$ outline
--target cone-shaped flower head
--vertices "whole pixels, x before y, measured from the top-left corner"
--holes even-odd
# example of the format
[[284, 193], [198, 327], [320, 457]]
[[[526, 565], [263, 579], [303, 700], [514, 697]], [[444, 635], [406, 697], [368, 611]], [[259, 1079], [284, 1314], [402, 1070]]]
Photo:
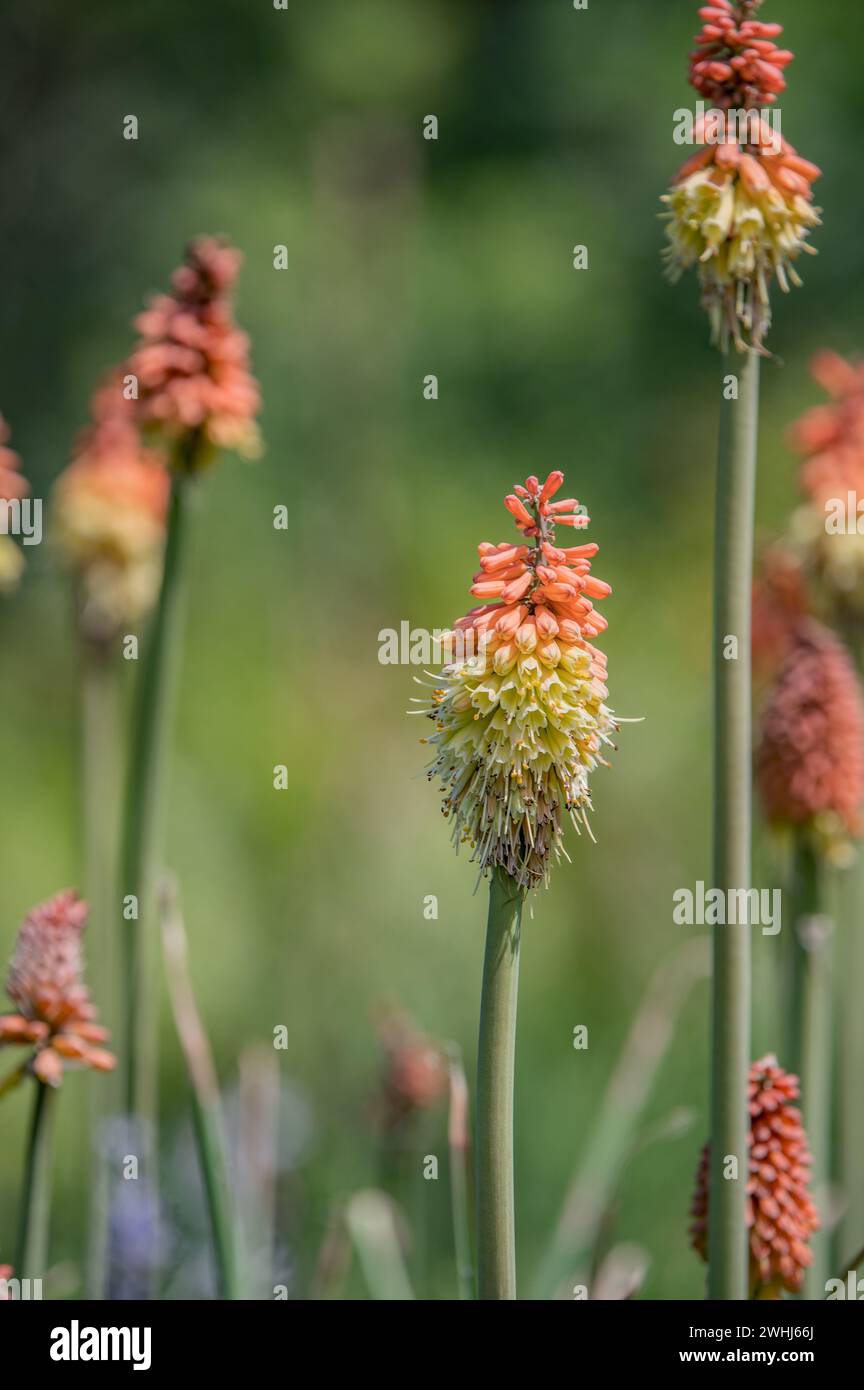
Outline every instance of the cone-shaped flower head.
[[812, 360], [811, 373], [831, 400], [806, 412], [790, 431], [790, 443], [803, 457], [799, 480], [806, 501], [793, 515], [792, 538], [799, 546], [820, 593], [835, 616], [860, 622], [864, 619], [864, 536], [859, 531], [858, 502], [864, 499], [864, 363], [849, 362], [834, 352], [822, 351]]
[[260, 442], [255, 419], [260, 403], [259, 389], [249, 370], [249, 340], [233, 321], [232, 292], [242, 259], [241, 253], [218, 238], [202, 237], [190, 243], [183, 265], [173, 274], [171, 294], [157, 296], [135, 322], [142, 338], [129, 361], [127, 371], [137, 378], [139, 391], [135, 414], [140, 425], [157, 430], [175, 446], [172, 462], [180, 468], [198, 469], [211, 460], [216, 450], [229, 449], [250, 457], [259, 453]]
[[783, 291], [801, 283], [793, 264], [801, 252], [813, 252], [806, 239], [820, 218], [812, 203], [811, 184], [821, 173], [758, 114], [784, 87], [783, 71], [794, 55], [773, 43], [782, 26], [762, 23], [753, 17], [761, 0], [716, 0], [699, 11], [705, 22], [691, 58], [690, 81], [699, 93], [713, 102], [712, 108], [694, 122], [693, 141], [701, 148], [681, 167], [665, 197], [668, 245], [664, 253], [668, 276], [676, 281], [687, 268], [698, 266], [703, 302], [710, 319], [713, 340], [725, 350], [731, 340], [740, 352], [753, 348], [764, 352], [763, 341], [771, 322], [770, 285], [775, 277]]
[[115, 1057], [100, 1045], [107, 1040], [107, 1031], [96, 1022], [96, 1012], [82, 978], [83, 969], [81, 939], [89, 907], [71, 891], [64, 891], [33, 909], [25, 919], [19, 933], [7, 981], [7, 992], [19, 1011], [0, 1018], [0, 1045], [11, 1043], [34, 1047], [30, 1067], [37, 1077], [50, 1085], [60, 1085], [64, 1065], [82, 1066], [104, 1071], [114, 1068]]
[[91, 407], [93, 423], [78, 439], [72, 461], [55, 483], [52, 502], [54, 539], [66, 564], [79, 581], [81, 631], [92, 640], [106, 640], [147, 612], [158, 593], [166, 511], [170, 481], [160, 455], [142, 445], [134, 420], [133, 403], [124, 398], [119, 376], [112, 378], [95, 393]]
[[562, 852], [564, 814], [568, 813], [577, 829], [591, 807], [589, 779], [617, 725], [606, 705], [606, 659], [591, 641], [608, 626], [591, 601], [607, 597], [611, 587], [591, 574], [591, 559], [599, 547], [593, 543], [564, 547], [556, 543], [555, 525], [582, 528], [589, 523], [575, 499], [553, 501], [563, 482], [563, 474], [553, 471], [543, 485], [533, 476], [504, 500], [522, 536], [521, 543], [480, 544], [480, 567], [470, 592], [485, 601], [457, 623], [444, 642], [446, 664], [427, 713], [436, 729], [428, 741], [436, 751], [427, 775], [443, 784], [443, 812], [452, 819], [454, 843], [468, 842], [483, 872], [500, 867], [524, 889], [548, 881], [550, 862]]
[[21, 473], [19, 456], [8, 445], [11, 431], [0, 413], [0, 512], [4, 524], [0, 529], [0, 593], [13, 589], [20, 577], [24, 564], [21, 550], [9, 536], [9, 503], [19, 502], [29, 494], [31, 488]]
[[811, 618], [801, 623], [764, 705], [756, 762], [757, 784], [768, 820], [810, 832], [816, 849], [842, 859], [848, 855], [851, 839], [861, 835], [864, 798], [864, 705], [856, 672], [846, 649], [830, 631]]
[[[783, 1289], [793, 1294], [800, 1290], [804, 1272], [813, 1260], [808, 1241], [820, 1223], [809, 1193], [810, 1157], [800, 1111], [794, 1105], [799, 1093], [798, 1077], [784, 1072], [773, 1055], [767, 1055], [751, 1065], [748, 1090], [750, 1122], [748, 1145], [749, 1158], [747, 1214], [751, 1298], [780, 1299]], [[707, 1144], [702, 1152], [692, 1209], [691, 1244], [704, 1260], [708, 1257], [708, 1227], [710, 1150]]]

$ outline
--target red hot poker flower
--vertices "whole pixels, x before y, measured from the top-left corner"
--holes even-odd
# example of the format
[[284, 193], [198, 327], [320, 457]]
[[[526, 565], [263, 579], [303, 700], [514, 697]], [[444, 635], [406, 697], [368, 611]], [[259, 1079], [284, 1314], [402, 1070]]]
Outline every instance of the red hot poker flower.
[[134, 420], [133, 402], [124, 400], [119, 374], [95, 391], [91, 408], [93, 424], [79, 436], [71, 464], [59, 475], [53, 494], [54, 535], [64, 560], [80, 582], [81, 629], [94, 640], [108, 640], [123, 624], [135, 622], [154, 602], [161, 575], [161, 557], [170, 480], [160, 455], [142, 445]]
[[765, 354], [764, 340], [771, 323], [770, 286], [775, 279], [783, 291], [801, 282], [794, 264], [802, 253], [814, 253], [807, 238], [820, 219], [812, 200], [812, 183], [821, 175], [818, 167], [804, 157], [760, 114], [785, 86], [783, 71], [793, 55], [773, 44], [781, 26], [764, 24], [753, 18], [758, 0], [718, 0], [699, 11], [705, 23], [691, 58], [691, 83], [712, 105], [694, 123], [693, 140], [700, 147], [680, 169], [663, 201], [667, 204], [666, 274], [674, 281], [689, 267], [697, 268], [714, 341], [725, 350], [730, 340], [742, 353], [752, 347]]
[[185, 261], [172, 278], [172, 294], [157, 296], [136, 321], [142, 339], [129, 361], [128, 371], [138, 379], [139, 391], [136, 413], [139, 424], [160, 431], [173, 442], [196, 442], [198, 447], [176, 465], [196, 469], [209, 461], [216, 449], [231, 449], [250, 457], [258, 454], [260, 445], [255, 418], [260, 405], [260, 393], [248, 366], [249, 340], [234, 322], [231, 294], [242, 259], [241, 253], [218, 238], [200, 237], [189, 246]]
[[773, 821], [810, 830], [821, 849], [843, 854], [850, 838], [861, 836], [864, 795], [864, 703], [852, 661], [840, 641], [817, 621], [802, 622], [765, 703], [756, 758], [756, 779], [767, 816]]
[[[798, 1078], [785, 1072], [770, 1053], [751, 1065], [748, 1091], [750, 1119], [747, 1218], [749, 1237], [750, 1296], [757, 1299], [780, 1299], [783, 1290], [797, 1294], [813, 1257], [808, 1243], [812, 1233], [819, 1228], [819, 1218], [809, 1194], [810, 1156], [800, 1111], [793, 1105], [799, 1094]], [[691, 1246], [707, 1260], [709, 1200], [709, 1145], [702, 1151], [692, 1209]]]
[[20, 929], [7, 980], [7, 991], [19, 1012], [0, 1018], [0, 1044], [17, 1044], [34, 1047], [30, 1069], [44, 1083], [56, 1086], [61, 1083], [64, 1066], [82, 1066], [102, 1071], [112, 1070], [116, 1062], [112, 1054], [99, 1045], [107, 1040], [107, 1031], [96, 1023], [96, 1012], [82, 979], [81, 939], [88, 913], [88, 905], [71, 890], [62, 892], [31, 910]]
[[582, 528], [590, 521], [575, 499], [553, 500], [563, 484], [563, 474], [554, 470], [543, 485], [532, 475], [504, 501], [526, 543], [482, 543], [478, 548], [481, 563], [470, 590], [482, 603], [457, 622], [445, 641], [446, 666], [432, 691], [427, 713], [436, 730], [427, 741], [436, 751], [427, 776], [441, 781], [444, 814], [452, 820], [454, 843], [467, 842], [484, 873], [500, 867], [525, 889], [548, 881], [551, 861], [563, 852], [563, 820], [568, 814], [578, 831], [591, 808], [590, 779], [618, 725], [606, 704], [606, 657], [592, 642], [608, 625], [593, 603], [610, 595], [610, 586], [590, 572], [597, 543], [561, 547], [554, 531], [557, 525]]

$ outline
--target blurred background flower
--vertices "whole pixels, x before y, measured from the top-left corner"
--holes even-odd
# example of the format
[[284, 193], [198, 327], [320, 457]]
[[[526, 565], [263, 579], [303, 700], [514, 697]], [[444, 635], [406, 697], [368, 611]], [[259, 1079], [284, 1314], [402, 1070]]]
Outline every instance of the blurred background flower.
[[78, 583], [78, 617], [84, 638], [102, 643], [114, 637], [124, 626], [136, 624], [154, 604], [161, 576], [161, 559], [169, 485], [169, 478], [161, 456], [141, 443], [130, 400], [124, 396], [121, 376], [118, 372], [93, 394], [91, 426], [79, 436], [70, 465], [60, 474], [52, 491], [52, 518], [54, 538], [62, 557]]
[[19, 456], [8, 445], [11, 432], [4, 418], [0, 414], [0, 517], [5, 523], [0, 530], [0, 593], [14, 590], [23, 570], [24, 560], [20, 548], [8, 533], [9, 529], [10, 508], [4, 504], [21, 500], [29, 494], [30, 490], [28, 483], [21, 473]]

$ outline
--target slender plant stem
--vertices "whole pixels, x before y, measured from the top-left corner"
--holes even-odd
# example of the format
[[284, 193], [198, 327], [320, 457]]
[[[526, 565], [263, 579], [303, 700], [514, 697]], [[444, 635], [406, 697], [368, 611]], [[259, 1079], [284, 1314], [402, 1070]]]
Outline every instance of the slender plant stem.
[[822, 1220], [821, 1228], [811, 1236], [812, 1262], [805, 1275], [804, 1296], [810, 1299], [823, 1298], [829, 1271], [829, 1237], [826, 1215], [831, 1156], [832, 1032], [831, 1019], [832, 999], [831, 966], [833, 923], [821, 913], [823, 873], [812, 846], [800, 835], [796, 844], [790, 1011], [792, 1015], [789, 1042], [789, 1066], [800, 1076], [802, 1113], [813, 1159], [812, 1180], [815, 1201]]
[[520, 932], [524, 893], [506, 873], [496, 869], [491, 880], [482, 991], [477, 1072], [476, 1163], [478, 1295], [481, 1300], [515, 1300], [516, 1294], [513, 1144], [513, 1097]]
[[193, 1121], [200, 1168], [204, 1184], [214, 1252], [214, 1259], [220, 1298], [227, 1300], [239, 1299], [237, 1249], [228, 1181], [221, 1107], [205, 1103], [193, 1085], [191, 1093]]
[[861, 1093], [861, 1062], [864, 1057], [864, 912], [864, 851], [859, 847], [855, 862], [841, 877], [840, 890], [842, 897], [839, 950], [841, 955], [839, 981], [841, 997], [842, 1044], [839, 1050], [838, 1106], [839, 1114], [839, 1175], [846, 1206], [838, 1240], [837, 1257], [861, 1238], [864, 1231], [864, 1110]]
[[46, 1274], [51, 1193], [51, 1168], [53, 1117], [55, 1096], [53, 1088], [37, 1079], [25, 1161], [24, 1182], [20, 1211], [18, 1239], [14, 1272], [17, 1278], [42, 1279]]
[[454, 1045], [450, 1049], [449, 1077], [450, 1091], [448, 1132], [451, 1208], [458, 1289], [460, 1300], [467, 1301], [475, 1299], [469, 1217], [468, 1120], [468, 1089], [460, 1049]]
[[[808, 920], [819, 912], [820, 892], [820, 874], [817, 859], [806, 837], [796, 833], [793, 847], [789, 918], [791, 927], [786, 933], [784, 1006], [783, 1011], [784, 1034], [782, 1064], [801, 1078], [803, 1060], [804, 992], [807, 973], [807, 953], [804, 943]], [[805, 1112], [805, 1122], [809, 1130], [808, 1116]]]
[[173, 473], [163, 577], [158, 604], [143, 659], [138, 686], [123, 831], [120, 890], [125, 901], [132, 896], [137, 900], [137, 918], [124, 923], [126, 1001], [124, 1073], [125, 1101], [129, 1115], [136, 1115], [154, 1127], [156, 1106], [158, 995], [156, 988], [156, 934], [151, 928], [154, 859], [161, 807], [161, 796], [173, 714], [173, 701], [182, 635], [182, 602], [185, 576], [191, 478], [181, 468]]
[[[731, 889], [749, 889], [751, 825], [751, 696], [750, 621], [754, 500], [758, 418], [759, 356], [750, 351], [740, 359], [737, 399], [723, 401], [717, 470], [714, 635], [715, 704], [714, 769], [714, 886], [726, 892]], [[750, 1000], [751, 990], [750, 927], [747, 921], [713, 929], [710, 1219], [708, 1295], [711, 1299], [742, 1300], [747, 1298], [747, 1233], [745, 1211], [748, 1164], [747, 1084], [750, 1061]], [[734, 374], [730, 356], [723, 365], [726, 378]], [[737, 1177], [727, 1161], [736, 1160]]]
[[234, 1300], [240, 1297], [239, 1259], [240, 1237], [231, 1194], [227, 1149], [218, 1083], [209, 1042], [198, 1010], [188, 969], [186, 935], [173, 884], [167, 881], [162, 886], [160, 907], [166, 970], [175, 1021], [190, 1080], [193, 1123], [199, 1162], [209, 1215], [215, 1266], [220, 1298]]
[[[113, 1035], [116, 1031], [118, 985], [114, 917], [119, 775], [119, 653], [115, 642], [83, 640], [81, 655], [81, 766], [85, 891], [90, 907], [87, 938], [89, 971], [94, 998], [99, 1001], [101, 1016]], [[104, 1298], [107, 1268], [109, 1170], [104, 1141], [105, 1121], [112, 1108], [113, 1080], [94, 1073], [89, 1080], [91, 1129], [90, 1206], [87, 1271], [88, 1296], [92, 1301]]]

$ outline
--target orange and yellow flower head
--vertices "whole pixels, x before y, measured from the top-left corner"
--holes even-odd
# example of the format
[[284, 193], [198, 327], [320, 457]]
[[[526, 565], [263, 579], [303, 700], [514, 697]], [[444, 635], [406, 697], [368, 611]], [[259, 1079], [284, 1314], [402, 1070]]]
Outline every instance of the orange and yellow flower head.
[[593, 543], [562, 547], [555, 538], [556, 525], [582, 529], [590, 521], [575, 499], [553, 501], [563, 483], [563, 474], [555, 471], [542, 484], [533, 476], [504, 500], [521, 535], [521, 541], [479, 545], [480, 566], [470, 592], [484, 601], [444, 635], [445, 666], [426, 710], [435, 730], [427, 741], [435, 751], [427, 776], [441, 782], [444, 814], [453, 822], [453, 842], [470, 844], [471, 856], [484, 873], [500, 867], [524, 890], [548, 881], [551, 862], [562, 854], [565, 815], [580, 829], [591, 807], [590, 780], [617, 725], [606, 704], [606, 658], [592, 642], [608, 625], [593, 604], [609, 595], [611, 587], [591, 574], [591, 560], [599, 547]]
[[811, 186], [821, 171], [804, 157], [759, 114], [786, 87], [783, 72], [794, 55], [773, 42], [782, 26], [762, 23], [753, 17], [762, 0], [714, 0], [699, 12], [706, 19], [690, 63], [690, 82], [713, 106], [694, 122], [693, 141], [700, 149], [681, 167], [665, 197], [668, 244], [664, 252], [667, 274], [674, 282], [690, 267], [698, 268], [703, 303], [711, 323], [712, 339], [725, 351], [731, 341], [739, 351], [765, 351], [764, 340], [771, 323], [770, 288], [775, 279], [783, 291], [801, 282], [794, 264], [802, 253], [813, 252], [807, 237], [820, 220], [812, 201]]
[[163, 543], [170, 480], [160, 455], [142, 444], [133, 416], [132, 402], [124, 399], [121, 380], [116, 375], [96, 391], [92, 405], [93, 424], [79, 437], [71, 463], [58, 477], [52, 496], [52, 535], [63, 560], [78, 582], [81, 631], [92, 640], [108, 640], [124, 626], [141, 618], [155, 602], [161, 576]]

